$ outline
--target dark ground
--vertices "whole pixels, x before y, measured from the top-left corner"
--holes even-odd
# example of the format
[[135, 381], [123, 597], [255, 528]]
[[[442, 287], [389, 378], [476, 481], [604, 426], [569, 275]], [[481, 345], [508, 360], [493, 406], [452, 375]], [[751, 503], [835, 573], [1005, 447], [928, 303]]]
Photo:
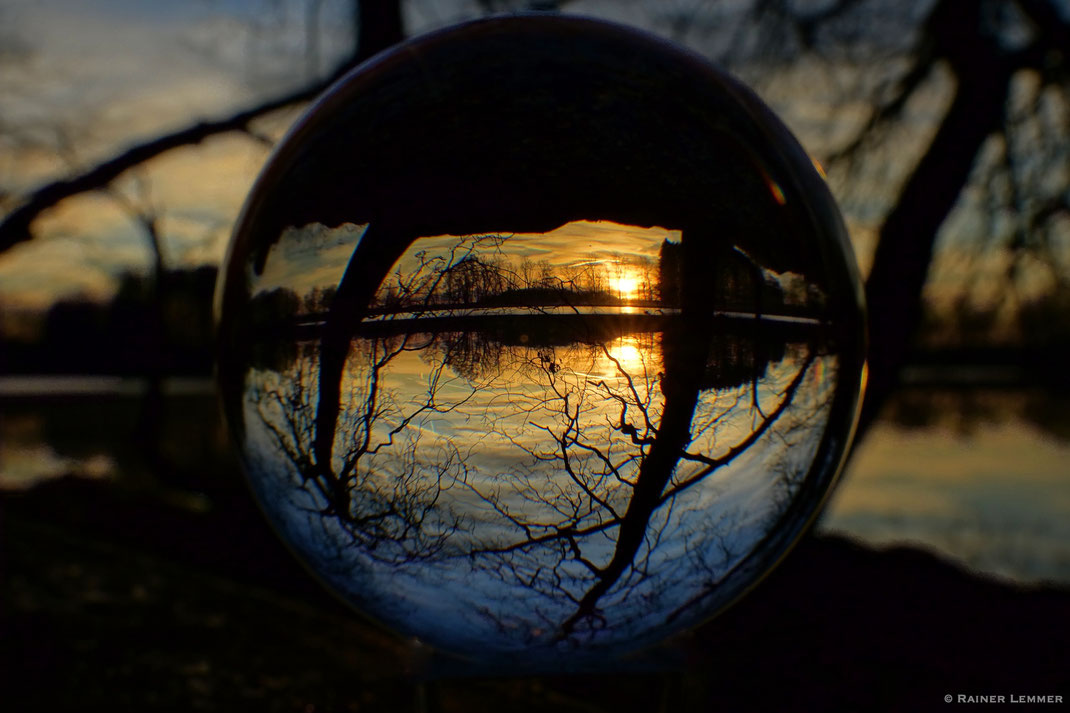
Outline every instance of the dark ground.
[[[110, 710], [295, 711], [911, 711], [963, 709], [1064, 710], [1070, 706], [1070, 591], [1016, 587], [972, 575], [929, 554], [909, 549], [873, 550], [840, 538], [808, 536], [772, 576], [735, 607], [675, 645], [688, 659], [686, 670], [670, 673], [425, 680], [420, 652], [363, 622], [318, 586], [277, 542], [237, 478], [232, 476], [198, 497], [176, 488], [117, 487], [112, 483], [63, 478], [22, 493], [0, 494], [0, 571], [3, 575], [3, 607], [0, 622], [0, 711]], [[1064, 703], [1043, 705], [943, 703], [945, 695], [1062, 695]]]

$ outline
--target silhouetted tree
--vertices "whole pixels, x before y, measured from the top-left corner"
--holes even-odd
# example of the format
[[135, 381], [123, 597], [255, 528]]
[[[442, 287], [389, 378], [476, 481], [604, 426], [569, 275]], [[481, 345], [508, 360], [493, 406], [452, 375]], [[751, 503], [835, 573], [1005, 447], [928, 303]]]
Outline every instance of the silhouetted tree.
[[[408, 427], [428, 413], [446, 413], [458, 404], [439, 405], [435, 399], [440, 382], [432, 377], [425, 401], [410, 407], [382, 384], [383, 372], [402, 353], [420, 348], [418, 339], [407, 337], [367, 340], [354, 349], [350, 371], [350, 396], [338, 422], [338, 446], [333, 463], [318, 463], [314, 452], [317, 352], [307, 344], [296, 360], [282, 371], [250, 373], [247, 399], [258, 411], [261, 427], [269, 433], [273, 450], [260, 455], [289, 465], [290, 473], [273, 477], [293, 478], [296, 486], [316, 505], [318, 515], [337, 524], [366, 557], [393, 564], [436, 556], [463, 520], [438, 500], [444, 489], [448, 489], [464, 466], [456, 449], [446, 442], [437, 442], [433, 448], [421, 443], [420, 430]], [[253, 465], [260, 472], [271, 465]]]
[[[553, 349], [541, 353], [527, 365], [547, 389], [546, 395], [514, 396], [514, 403], [544, 435], [541, 441], [523, 441], [513, 431], [498, 432], [530, 457], [530, 472], [503, 474], [488, 484], [467, 484], [509, 527], [492, 542], [477, 544], [468, 554], [480, 568], [491, 570], [554, 601], [573, 601], [574, 612], [554, 624], [561, 639], [584, 631], [590, 634], [605, 625], [600, 602], [617, 586], [619, 599], [656, 574], [650, 560], [662, 557], [657, 544], [679, 525], [672, 513], [679, 497], [751, 448], [792, 409], [792, 402], [815, 357], [812, 352], [792, 368], [793, 374], [772, 402], [754, 408], [754, 425], [734, 434], [749, 408], [739, 395], [699, 406], [697, 369], [666, 361], [662, 374], [650, 373], [648, 365], [625, 365], [604, 346], [602, 356], [615, 367], [612, 376], [595, 381], [559, 361]], [[668, 375], [681, 372], [693, 374], [684, 385]], [[623, 608], [639, 607], [635, 619], [648, 614], [637, 600]], [[662, 339], [691, 339], [669, 330]], [[814, 405], [796, 405], [809, 418]], [[615, 413], [612, 423], [599, 420], [602, 413]], [[730, 571], [727, 565], [718, 570], [721, 578]], [[667, 353], [686, 351], [675, 344]], [[704, 543], [701, 556], [707, 556], [708, 543]], [[728, 538], [727, 531], [718, 531], [718, 537]], [[752, 543], [738, 545], [748, 550]]]

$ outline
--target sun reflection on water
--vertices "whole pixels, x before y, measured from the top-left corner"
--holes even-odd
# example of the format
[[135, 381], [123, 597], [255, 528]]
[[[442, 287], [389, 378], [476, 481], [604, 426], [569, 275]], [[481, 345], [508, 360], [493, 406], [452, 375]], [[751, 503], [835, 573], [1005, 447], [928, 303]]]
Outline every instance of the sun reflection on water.
[[606, 345], [607, 362], [605, 366], [608, 371], [613, 372], [621, 371], [628, 375], [644, 374], [649, 370], [651, 358], [653, 356], [652, 345], [642, 345], [636, 337], [624, 337]]

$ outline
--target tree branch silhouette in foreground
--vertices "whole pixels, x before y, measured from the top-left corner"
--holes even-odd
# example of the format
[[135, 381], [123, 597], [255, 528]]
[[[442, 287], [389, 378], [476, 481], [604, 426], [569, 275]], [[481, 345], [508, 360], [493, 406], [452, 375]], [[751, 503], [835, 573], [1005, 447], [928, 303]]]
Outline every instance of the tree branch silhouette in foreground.
[[261, 141], [251, 126], [256, 120], [282, 109], [310, 102], [351, 69], [371, 56], [404, 39], [399, 0], [377, 0], [373, 3], [354, 0], [356, 25], [355, 51], [324, 78], [313, 81], [295, 89], [219, 119], [203, 121], [131, 146], [114, 156], [78, 174], [46, 184], [33, 192], [15, 209], [0, 221], [0, 253], [33, 237], [32, 224], [41, 214], [68, 198], [85, 193], [103, 189], [123, 174], [168, 151], [198, 144], [212, 136], [233, 132], [245, 132]]

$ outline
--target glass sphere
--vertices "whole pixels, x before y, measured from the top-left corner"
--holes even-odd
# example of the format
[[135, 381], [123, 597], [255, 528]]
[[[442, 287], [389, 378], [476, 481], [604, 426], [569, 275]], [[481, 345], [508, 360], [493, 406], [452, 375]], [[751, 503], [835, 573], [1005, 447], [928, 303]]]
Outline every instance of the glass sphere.
[[549, 669], [607, 665], [709, 618], [742, 594], [776, 563], [812, 520], [835, 479], [853, 428], [865, 361], [861, 285], [838, 210], [815, 166], [779, 121], [751, 92], [695, 54], [634, 30], [591, 20], [553, 16], [519, 16], [478, 21], [408, 41], [358, 67], [316, 102], [277, 149], [249, 196], [230, 246], [217, 295], [220, 385], [224, 406], [252, 488], [279, 535], [314, 573], [360, 610], [401, 633], [476, 662]]

